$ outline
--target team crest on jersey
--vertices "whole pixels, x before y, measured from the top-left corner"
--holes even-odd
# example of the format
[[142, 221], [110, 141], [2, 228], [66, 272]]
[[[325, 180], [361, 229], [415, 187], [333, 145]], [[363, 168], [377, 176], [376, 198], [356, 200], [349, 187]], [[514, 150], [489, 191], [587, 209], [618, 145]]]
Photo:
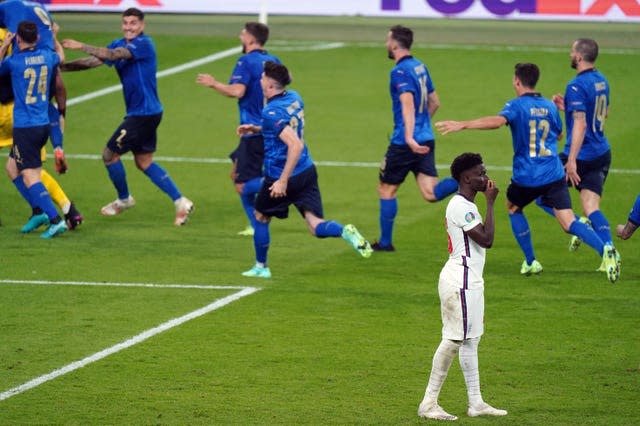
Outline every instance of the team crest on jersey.
[[473, 212], [469, 212], [465, 214], [465, 219], [467, 223], [470, 223], [475, 220], [475, 216]]

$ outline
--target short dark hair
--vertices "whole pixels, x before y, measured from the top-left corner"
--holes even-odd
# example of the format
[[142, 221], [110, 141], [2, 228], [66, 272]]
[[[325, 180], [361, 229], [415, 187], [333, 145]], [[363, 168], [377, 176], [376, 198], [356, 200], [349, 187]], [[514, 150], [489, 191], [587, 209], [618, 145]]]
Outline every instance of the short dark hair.
[[263, 46], [267, 43], [269, 36], [269, 30], [268, 26], [262, 23], [256, 22], [246, 22], [244, 28], [244, 29], [256, 39], [257, 43]]
[[473, 168], [483, 163], [481, 155], [477, 153], [463, 153], [455, 158], [452, 163], [450, 167], [451, 174], [454, 179], [459, 183], [461, 177], [464, 172]]
[[394, 40], [398, 42], [402, 47], [406, 49], [410, 49], [413, 42], [413, 32], [410, 28], [400, 25], [396, 25], [390, 28], [391, 36]]
[[585, 61], [590, 63], [594, 63], [597, 59], [599, 50], [597, 42], [595, 40], [586, 38], [580, 38], [576, 40], [575, 50], [580, 53]]
[[284, 87], [291, 83], [291, 78], [288, 69], [284, 65], [271, 61], [267, 61], [264, 65], [264, 70], [265, 76], [274, 80], [282, 87]]
[[18, 26], [17, 34], [24, 42], [29, 43], [35, 43], [38, 38], [38, 31], [37, 27], [35, 23], [31, 21], [21, 21]]
[[132, 7], [127, 9], [122, 13], [123, 18], [124, 17], [133, 16], [137, 17], [140, 21], [144, 21], [144, 14], [141, 10], [137, 8]]
[[525, 87], [533, 89], [536, 85], [538, 81], [540, 74], [539, 68], [536, 64], [530, 63], [519, 63], [515, 65], [515, 75], [522, 83]]

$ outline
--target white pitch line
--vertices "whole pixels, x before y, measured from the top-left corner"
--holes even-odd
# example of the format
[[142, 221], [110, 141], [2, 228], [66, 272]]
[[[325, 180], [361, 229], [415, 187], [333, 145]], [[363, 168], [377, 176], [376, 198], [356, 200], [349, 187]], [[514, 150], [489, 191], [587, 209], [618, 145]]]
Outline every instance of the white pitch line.
[[[184, 157], [154, 156], [154, 159], [164, 162], [187, 163], [195, 164], [199, 163], [212, 164], [230, 164], [229, 158], [206, 158]], [[313, 161], [317, 166], [336, 167], [373, 168], [380, 168], [380, 162], [356, 162], [334, 161]], [[102, 160], [102, 156], [94, 154], [65, 154], [66, 158], [71, 159]], [[611, 168], [608, 173], [619, 174], [626, 174], [635, 175], [640, 174], [640, 169], [623, 169]], [[509, 166], [486, 165], [487, 171], [511, 171], [513, 167]], [[444, 164], [437, 164], [436, 167], [441, 170], [447, 170], [451, 166]], [[130, 157], [124, 157], [125, 160], [134, 160]]]
[[236, 292], [213, 302], [208, 305], [179, 317], [172, 319], [141, 333], [122, 342], [43, 375], [35, 378], [23, 384], [0, 393], [0, 401], [4, 400], [76, 370], [140, 343], [156, 335], [225, 306], [246, 296], [253, 294], [262, 289], [257, 287], [201, 286], [171, 284], [167, 285], [135, 283], [105, 283], [71, 282], [0, 280], [0, 283], [33, 284], [42, 285], [91, 285], [100, 286], [104, 285], [134, 287], [179, 288], [231, 289], [240, 289]]

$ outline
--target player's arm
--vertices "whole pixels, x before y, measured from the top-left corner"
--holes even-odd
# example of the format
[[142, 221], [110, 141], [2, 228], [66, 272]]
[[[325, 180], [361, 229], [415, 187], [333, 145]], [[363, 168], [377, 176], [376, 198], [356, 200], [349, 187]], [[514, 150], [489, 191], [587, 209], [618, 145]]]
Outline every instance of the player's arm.
[[287, 158], [282, 172], [279, 178], [274, 182], [270, 188], [272, 198], [277, 198], [285, 196], [289, 178], [300, 158], [302, 152], [304, 148], [304, 144], [293, 129], [287, 125], [280, 134], [279, 137], [287, 146]]
[[583, 144], [584, 138], [586, 131], [586, 113], [583, 111], [573, 111], [572, 114], [573, 122], [570, 151], [568, 157], [566, 165], [565, 163], [566, 178], [575, 186], [579, 184], [581, 180], [577, 172], [577, 157]]
[[404, 138], [407, 145], [415, 154], [427, 154], [430, 150], [430, 148], [426, 146], [420, 146], [414, 138], [415, 122], [415, 110], [413, 93], [409, 92], [403, 92], [399, 97], [401, 105], [404, 128]]
[[103, 62], [108, 61], [114, 61], [124, 59], [131, 59], [133, 56], [130, 50], [124, 47], [111, 48], [105, 47], [98, 47], [86, 44], [73, 39], [66, 39], [62, 41], [62, 46], [67, 49], [76, 50], [80, 50], [98, 59]]
[[470, 230], [465, 232], [471, 239], [484, 248], [489, 248], [493, 245], [495, 231], [494, 212], [494, 204], [499, 191], [493, 181], [489, 180], [485, 191], [484, 192], [486, 199], [486, 211], [484, 224], [481, 223]]
[[226, 84], [219, 81], [209, 74], [198, 74], [196, 79], [196, 83], [206, 87], [212, 88], [221, 94], [228, 97], [239, 98], [243, 97], [246, 92], [246, 86], [240, 83]]
[[467, 121], [444, 121], [436, 122], [435, 125], [436, 129], [443, 135], [467, 129], [490, 130], [499, 128], [502, 126], [507, 124], [507, 119], [503, 116], [497, 115], [499, 116], [489, 116]]
[[0, 45], [0, 60], [4, 59], [13, 39], [15, 35], [15, 34], [12, 33], [8, 31], [7, 32], [4, 39], [3, 40], [2, 45]]
[[429, 114], [430, 117], [433, 118], [437, 110], [439, 109], [440, 105], [440, 101], [439, 97], [435, 91], [432, 92], [427, 95], [427, 107]]

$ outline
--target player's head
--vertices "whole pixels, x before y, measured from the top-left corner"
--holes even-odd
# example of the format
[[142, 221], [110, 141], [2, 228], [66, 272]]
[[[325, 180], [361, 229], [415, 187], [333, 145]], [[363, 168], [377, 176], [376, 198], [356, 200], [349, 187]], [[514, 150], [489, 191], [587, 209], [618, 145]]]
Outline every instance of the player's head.
[[122, 14], [122, 29], [124, 34], [124, 38], [128, 41], [132, 40], [141, 34], [144, 30], [144, 13], [139, 9], [131, 7], [125, 10]]
[[396, 25], [391, 27], [388, 33], [387, 37], [386, 44], [388, 51], [388, 57], [391, 59], [395, 59], [394, 51], [399, 50], [410, 50], [413, 42], [413, 32], [410, 28], [400, 25]]
[[31, 21], [23, 21], [19, 23], [17, 30], [17, 35], [24, 43], [31, 44], [35, 44], [38, 39], [38, 31], [37, 27], [35, 23]]
[[520, 85], [526, 89], [535, 89], [537, 83], [540, 75], [540, 71], [537, 65], [532, 63], [519, 63], [515, 65], [514, 80], [514, 85], [517, 91], [518, 85]]
[[488, 179], [481, 155], [476, 153], [463, 153], [454, 159], [450, 167], [452, 177], [457, 181], [460, 186], [469, 185], [475, 191], [485, 191]]
[[589, 64], [589, 65], [594, 64], [598, 56], [599, 49], [596, 41], [592, 39], [584, 38], [580, 38], [575, 41], [572, 46], [571, 55], [571, 68], [577, 69], [580, 62], [585, 62]]
[[[262, 23], [256, 22], [246, 22], [244, 26], [243, 32], [251, 36], [246, 38], [251, 38], [252, 36], [254, 42], [261, 47], [267, 43], [269, 36], [269, 30], [268, 26]], [[241, 41], [242, 39], [242, 32], [241, 34]], [[244, 46], [244, 39], [243, 41], [243, 48]]]
[[291, 83], [291, 78], [288, 70], [284, 65], [271, 61], [267, 61], [264, 65], [263, 74], [261, 80], [261, 85], [264, 93], [278, 93], [283, 91], [287, 85]]

